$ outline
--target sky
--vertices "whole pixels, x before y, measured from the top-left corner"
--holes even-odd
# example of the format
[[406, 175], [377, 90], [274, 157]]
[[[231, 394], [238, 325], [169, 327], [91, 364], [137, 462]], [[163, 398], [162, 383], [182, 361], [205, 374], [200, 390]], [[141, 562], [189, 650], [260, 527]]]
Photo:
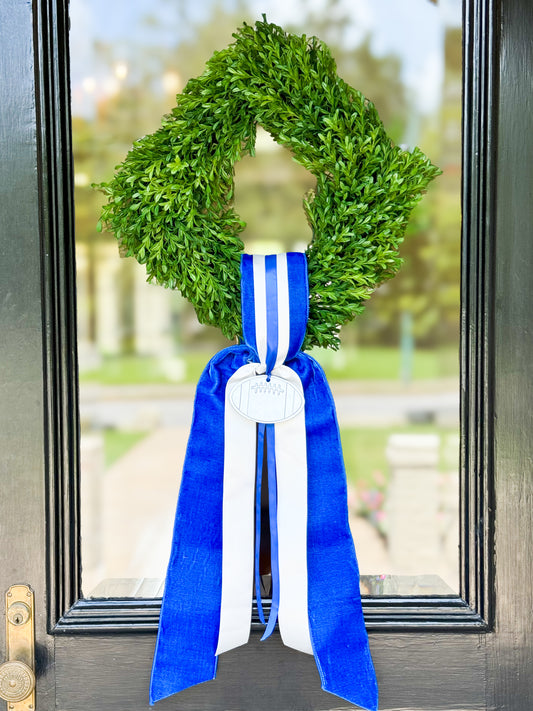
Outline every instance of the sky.
[[[356, 46], [366, 34], [370, 34], [373, 51], [379, 55], [394, 53], [402, 59], [402, 76], [421, 112], [429, 113], [438, 105], [443, 69], [443, 39], [445, 25], [459, 26], [461, 19], [461, 0], [439, 0], [438, 5], [426, 0], [339, 0], [340, 10], [349, 12], [350, 21], [346, 29], [345, 40], [348, 46]], [[156, 42], [171, 45], [178, 39], [170, 31], [165, 32], [165, 26], [176, 28], [176, 23], [170, 21], [179, 12], [184, 19], [182, 26], [207, 19], [214, 0], [99, 0], [70, 0], [71, 28], [71, 70], [73, 89], [87, 80], [91, 72], [92, 49], [95, 41], [134, 44], [138, 42]], [[247, 4], [259, 19], [264, 12], [269, 20], [284, 26], [298, 21], [302, 14], [302, 7], [319, 13], [324, 7], [327, 0], [248, 0]], [[140, 27], [139, 19], [149, 14], [156, 15], [161, 21], [157, 36]], [[226, 7], [234, 6], [236, 0], [224, 0]]]

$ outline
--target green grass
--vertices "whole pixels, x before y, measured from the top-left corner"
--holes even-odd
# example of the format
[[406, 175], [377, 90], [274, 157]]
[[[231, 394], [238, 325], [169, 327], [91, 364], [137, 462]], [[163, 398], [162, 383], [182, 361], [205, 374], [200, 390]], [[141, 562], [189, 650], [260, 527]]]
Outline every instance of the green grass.
[[[341, 380], [383, 380], [398, 381], [401, 373], [401, 355], [399, 349], [372, 347], [357, 348], [347, 347], [337, 352], [314, 349], [311, 353], [323, 366], [329, 379]], [[115, 356], [103, 358], [101, 366], [97, 369], [80, 373], [80, 383], [96, 383], [107, 385], [163, 384], [172, 382], [166, 373], [160, 360], [154, 357]], [[446, 377], [457, 376], [459, 371], [458, 353], [455, 347], [435, 350], [419, 350], [414, 352], [412, 366], [412, 376], [414, 380], [435, 379]], [[184, 382], [196, 383], [207, 362], [215, 354], [209, 351], [187, 352], [181, 356], [185, 363], [185, 375]]]
[[126, 356], [111, 356], [103, 358], [101, 366], [97, 369], [80, 373], [80, 383], [96, 383], [107, 385], [146, 384], [165, 383], [169, 381], [162, 368], [158, 359], [150, 357]]
[[[402, 371], [401, 352], [398, 348], [368, 347], [354, 348], [347, 347], [335, 352], [321, 349], [314, 349], [310, 354], [319, 361], [324, 368], [328, 377], [332, 379], [381, 380], [399, 380]], [[412, 376], [413, 380], [434, 379], [455, 376], [459, 373], [459, 355], [457, 349], [449, 347], [435, 350], [415, 350], [412, 360]]]
[[211, 358], [216, 353], [204, 352], [200, 352], [198, 353], [189, 353], [184, 356], [186, 364], [186, 381], [195, 384], [197, 383], [206, 365]]
[[147, 434], [146, 432], [136, 431], [125, 431], [110, 429], [104, 430], [104, 455], [106, 468], [108, 468], [128, 452], [132, 447], [143, 439]]

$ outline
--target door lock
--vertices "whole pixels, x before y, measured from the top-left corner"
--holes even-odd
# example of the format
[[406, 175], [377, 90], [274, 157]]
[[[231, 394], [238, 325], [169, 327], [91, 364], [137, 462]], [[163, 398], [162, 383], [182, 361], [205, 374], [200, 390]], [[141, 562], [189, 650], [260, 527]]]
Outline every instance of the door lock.
[[0, 697], [6, 701], [8, 711], [35, 711], [35, 672], [34, 595], [30, 587], [25, 585], [14, 585], [6, 592], [6, 643], [7, 661], [0, 665]]

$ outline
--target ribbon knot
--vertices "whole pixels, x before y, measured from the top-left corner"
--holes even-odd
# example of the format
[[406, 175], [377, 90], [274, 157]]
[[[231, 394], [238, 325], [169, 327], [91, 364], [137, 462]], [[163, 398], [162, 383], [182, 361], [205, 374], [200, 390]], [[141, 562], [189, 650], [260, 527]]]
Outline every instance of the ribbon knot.
[[306, 259], [304, 253], [290, 253], [274, 255], [241, 255], [241, 298], [243, 333], [245, 343], [254, 349], [260, 363], [265, 365], [267, 376], [276, 367], [295, 357], [300, 350], [305, 334], [308, 319], [309, 297]]

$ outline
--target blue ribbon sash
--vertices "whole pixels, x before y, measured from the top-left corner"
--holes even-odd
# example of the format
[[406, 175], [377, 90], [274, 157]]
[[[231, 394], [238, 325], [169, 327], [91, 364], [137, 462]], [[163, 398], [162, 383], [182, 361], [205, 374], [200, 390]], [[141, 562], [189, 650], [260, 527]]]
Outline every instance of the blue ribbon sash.
[[[150, 704], [191, 686], [216, 677], [218, 653], [247, 642], [251, 615], [251, 595], [254, 579], [260, 617], [266, 627], [263, 639], [271, 634], [278, 620], [283, 643], [314, 655], [323, 689], [371, 711], [377, 710], [377, 685], [362, 612], [357, 561], [348, 522], [346, 478], [334, 403], [322, 368], [314, 359], [300, 351], [308, 316], [307, 266], [303, 253], [262, 256], [243, 255], [241, 265], [243, 334], [245, 343], [222, 350], [208, 363], [198, 383], [193, 418], [182, 477], [152, 673]], [[255, 422], [233, 411], [228, 399], [232, 388], [262, 373], [267, 382], [281, 376], [303, 394], [305, 404], [301, 414], [281, 422]], [[268, 621], [264, 619], [260, 598], [259, 545], [262, 470], [264, 450], [267, 464], [271, 544], [272, 600]], [[239, 432], [239, 457], [228, 441], [230, 432]], [[231, 521], [229, 511], [239, 511], [238, 521]]]

